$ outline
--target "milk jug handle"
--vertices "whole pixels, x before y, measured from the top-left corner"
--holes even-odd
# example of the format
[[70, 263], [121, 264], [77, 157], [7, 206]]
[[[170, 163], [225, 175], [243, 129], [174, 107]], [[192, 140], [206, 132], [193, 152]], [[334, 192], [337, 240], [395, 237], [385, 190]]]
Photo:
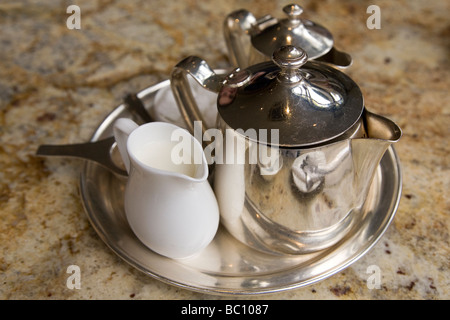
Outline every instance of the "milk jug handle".
[[114, 136], [122, 159], [124, 163], [127, 172], [130, 173], [130, 167], [131, 167], [129, 154], [127, 148], [127, 142], [129, 135], [139, 126], [135, 122], [130, 119], [124, 118], [118, 118], [114, 124], [113, 129]]

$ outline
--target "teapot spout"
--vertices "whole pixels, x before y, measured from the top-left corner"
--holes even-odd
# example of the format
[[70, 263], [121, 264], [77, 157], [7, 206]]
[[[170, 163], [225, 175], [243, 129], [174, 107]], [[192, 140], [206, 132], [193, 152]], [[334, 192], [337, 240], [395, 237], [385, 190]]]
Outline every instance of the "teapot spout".
[[398, 125], [397, 125], [392, 121], [384, 117], [370, 112], [366, 110], [364, 112], [364, 123], [368, 137], [372, 139], [385, 140], [388, 145], [396, 142], [402, 137], [402, 132]]
[[358, 180], [360, 185], [361, 194], [366, 194], [367, 189], [370, 187], [372, 179], [375, 175], [375, 171], [386, 151], [392, 144], [397, 142], [401, 138], [402, 132], [400, 128], [392, 121], [384, 117], [365, 110], [363, 116], [367, 138], [358, 139], [351, 139], [352, 146], [353, 162], [356, 172], [359, 176]]
[[348, 53], [341, 51], [338, 50], [334, 47], [332, 47], [330, 51], [323, 56], [316, 58], [317, 61], [320, 61], [329, 64], [334, 67], [336, 67], [340, 69], [345, 69], [351, 66], [353, 62], [352, 57]]

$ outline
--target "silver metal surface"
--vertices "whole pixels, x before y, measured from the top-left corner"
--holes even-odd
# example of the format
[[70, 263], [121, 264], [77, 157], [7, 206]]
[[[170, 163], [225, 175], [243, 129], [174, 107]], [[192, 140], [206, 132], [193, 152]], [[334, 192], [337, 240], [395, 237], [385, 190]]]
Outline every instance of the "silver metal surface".
[[224, 22], [224, 35], [228, 50], [230, 59], [233, 65], [243, 68], [253, 65], [257, 63], [270, 60], [273, 52], [281, 46], [288, 45], [292, 45], [300, 47], [306, 51], [310, 59], [320, 59], [320, 61], [343, 68], [350, 66], [352, 62], [350, 55], [340, 51], [333, 47], [334, 42], [332, 34], [324, 27], [311, 21], [300, 18], [303, 10], [298, 4], [290, 4], [282, 8], [287, 17], [279, 20], [269, 15], [256, 19], [252, 13], [243, 9], [232, 12], [226, 18]]
[[[393, 147], [389, 147], [381, 161], [369, 189], [368, 196], [359, 214], [360, 218], [350, 228], [343, 239], [327, 249], [313, 253], [301, 255], [272, 255], [251, 248], [238, 241], [221, 226], [213, 241], [204, 251], [192, 258], [180, 260], [172, 260], [156, 254], [142, 244], [131, 231], [125, 216], [123, 202], [126, 177], [118, 175], [93, 162], [86, 163], [81, 174], [80, 187], [83, 204], [90, 221], [99, 236], [112, 251], [132, 266], [150, 276], [167, 283], [187, 289], [204, 293], [228, 295], [245, 295], [271, 293], [292, 289], [311, 284], [326, 278], [344, 269], [356, 261], [376, 244], [390, 224], [398, 207], [401, 191], [401, 172], [398, 158]], [[113, 123], [119, 117], [134, 118], [124, 105], [120, 105], [101, 123], [90, 141], [94, 142], [111, 136]], [[171, 85], [168, 80], [141, 91], [138, 95], [148, 110], [152, 109], [156, 91]]]
[[[204, 121], [193, 97], [187, 75], [191, 75], [202, 86], [218, 93], [217, 106], [218, 112], [217, 127], [220, 131], [214, 142], [214, 188], [221, 214], [222, 223], [231, 234], [242, 242], [264, 252], [288, 254], [302, 254], [324, 249], [338, 242], [358, 220], [375, 170], [387, 148], [401, 138], [401, 129], [389, 119], [372, 114], [365, 109], [361, 91], [354, 81], [341, 71], [317, 62], [307, 62], [307, 55], [302, 49], [291, 46], [282, 46], [273, 53], [273, 62], [260, 63], [242, 70], [237, 69], [226, 77], [218, 75], [199, 57], [191, 56], [177, 64], [172, 72], [171, 86], [181, 113], [191, 132], [195, 121]], [[210, 130], [202, 129], [205, 134]]]
[[[214, 170], [214, 188], [219, 205], [222, 223], [232, 235], [244, 243], [261, 251], [276, 254], [303, 254], [325, 249], [340, 241], [361, 218], [361, 210], [379, 162], [389, 146], [400, 138], [401, 133], [396, 125], [384, 118], [373, 114], [365, 110], [359, 129], [354, 132], [354, 137], [329, 143], [313, 148], [266, 148], [271, 153], [277, 153], [262, 166], [262, 161], [249, 162], [252, 154], [265, 154], [264, 146], [250, 142], [243, 136], [234, 135], [246, 146], [245, 164], [216, 164]], [[223, 157], [227, 157], [229, 139], [223, 139], [223, 145], [218, 146], [218, 150], [225, 150]], [[222, 132], [235, 132], [219, 120], [219, 124]], [[362, 122], [366, 123], [367, 128], [363, 130]], [[368, 134], [362, 138], [360, 134]]]
[[[189, 130], [193, 132], [193, 120], [205, 122], [202, 118], [191, 92], [186, 75], [192, 76], [203, 87], [219, 94], [217, 106], [221, 118], [230, 128], [243, 130], [254, 129], [259, 136], [261, 128], [268, 138], [272, 130], [278, 130], [278, 146], [283, 147], [298, 147], [315, 145], [329, 141], [343, 134], [354, 126], [361, 117], [364, 107], [362, 94], [357, 84], [343, 72], [317, 62], [306, 62], [306, 55], [302, 49], [291, 46], [282, 46], [273, 53], [273, 62], [261, 63], [232, 73], [226, 77], [216, 74], [202, 58], [194, 56], [186, 57], [176, 65], [172, 73], [172, 89]], [[244, 72], [246, 76], [237, 84], [229, 85], [229, 79], [242, 77]], [[269, 143], [258, 136], [258, 142]]]

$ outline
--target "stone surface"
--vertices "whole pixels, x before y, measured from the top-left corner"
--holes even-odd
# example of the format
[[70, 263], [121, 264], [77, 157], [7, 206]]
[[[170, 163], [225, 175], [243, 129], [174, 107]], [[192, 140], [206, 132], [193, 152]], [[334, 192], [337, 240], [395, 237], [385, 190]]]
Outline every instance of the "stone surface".
[[[200, 55], [215, 68], [228, 67], [226, 47], [222, 35], [222, 22], [227, 13], [244, 7], [258, 16], [270, 13], [280, 17], [285, 1], [161, 1], [81, 0], [77, 2], [81, 9], [81, 30], [69, 30], [66, 26], [68, 1], [20, 0], [0, 2], [0, 299], [219, 299], [223, 297], [196, 293], [166, 284], [143, 274], [122, 261], [100, 239], [90, 224], [84, 212], [78, 188], [78, 182], [82, 161], [64, 158], [36, 158], [35, 153], [38, 145], [86, 142], [103, 118], [119, 104], [126, 93], [136, 92], [168, 78], [172, 67], [188, 54]], [[450, 33], [449, 1], [377, 1], [302, 1], [304, 16], [327, 27], [334, 34], [337, 47], [351, 53], [355, 64], [346, 71], [362, 88], [367, 108], [392, 119], [403, 129], [403, 137], [396, 147], [403, 170], [403, 193], [395, 219], [379, 242], [363, 257], [349, 267], [327, 279], [305, 287], [275, 294], [248, 297], [247, 299], [450, 299], [449, 189], [450, 183], [449, 161], [450, 105], [448, 101]], [[373, 3], [381, 8], [381, 29], [368, 30], [366, 9]], [[82, 289], [69, 290], [66, 285], [69, 265], [78, 265], [81, 271]], [[368, 266], [378, 266], [382, 276], [380, 289], [368, 289]]]

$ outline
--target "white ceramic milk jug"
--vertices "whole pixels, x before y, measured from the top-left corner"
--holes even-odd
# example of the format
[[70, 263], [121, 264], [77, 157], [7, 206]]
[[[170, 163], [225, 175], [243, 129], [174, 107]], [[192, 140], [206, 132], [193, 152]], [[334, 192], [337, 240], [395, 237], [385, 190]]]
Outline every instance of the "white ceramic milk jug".
[[[130, 119], [121, 118], [114, 123], [114, 134], [121, 155], [129, 175], [125, 191], [125, 211], [130, 227], [136, 235], [147, 247], [164, 256], [177, 259], [191, 256], [203, 249], [211, 242], [217, 232], [219, 221], [219, 211], [215, 196], [207, 180], [208, 174], [208, 166], [201, 145], [188, 131], [170, 123], [158, 122], [149, 123], [139, 126]], [[189, 148], [181, 148], [183, 142], [188, 142]]]

